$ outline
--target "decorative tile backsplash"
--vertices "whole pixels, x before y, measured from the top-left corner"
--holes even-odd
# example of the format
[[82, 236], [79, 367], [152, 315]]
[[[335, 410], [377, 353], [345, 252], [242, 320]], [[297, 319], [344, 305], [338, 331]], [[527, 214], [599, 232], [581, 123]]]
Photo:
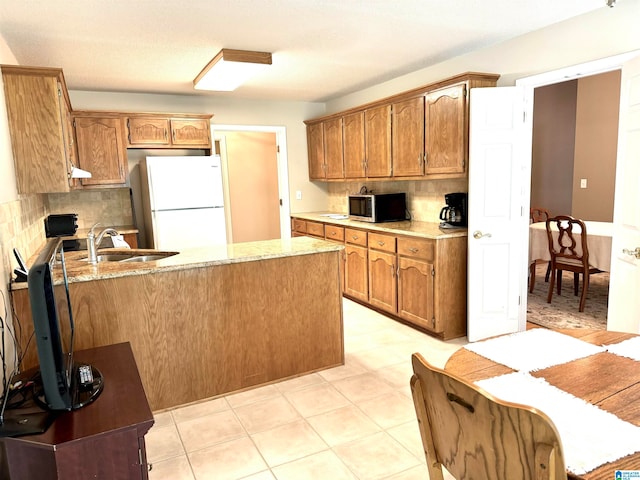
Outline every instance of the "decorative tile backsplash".
[[133, 220], [131, 201], [129, 188], [115, 188], [111, 189], [82, 190], [68, 193], [48, 194], [48, 202], [49, 214], [55, 214], [74, 213], [78, 215], [78, 225], [79, 229], [89, 228], [94, 224], [99, 222], [104, 226], [131, 225]]
[[348, 213], [347, 195], [359, 193], [363, 186], [374, 193], [388, 193], [405, 192], [407, 196], [407, 206], [413, 220], [429, 222], [439, 222], [439, 212], [444, 205], [444, 194], [454, 192], [467, 192], [468, 184], [466, 179], [458, 180], [401, 181], [367, 182], [358, 181], [350, 182], [328, 183], [329, 203], [329, 210], [342, 213]]

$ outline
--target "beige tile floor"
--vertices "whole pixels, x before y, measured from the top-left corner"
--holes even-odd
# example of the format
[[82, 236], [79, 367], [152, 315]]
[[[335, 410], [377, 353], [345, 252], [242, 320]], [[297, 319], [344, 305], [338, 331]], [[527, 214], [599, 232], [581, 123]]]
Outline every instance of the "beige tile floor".
[[345, 365], [259, 388], [155, 414], [155, 424], [146, 437], [148, 461], [153, 464], [150, 480], [230, 480], [381, 479], [398, 480], [429, 479], [409, 387], [411, 374], [410, 355], [417, 351], [433, 364], [443, 366], [452, 353], [466, 343], [466, 338], [443, 342], [344, 299]]

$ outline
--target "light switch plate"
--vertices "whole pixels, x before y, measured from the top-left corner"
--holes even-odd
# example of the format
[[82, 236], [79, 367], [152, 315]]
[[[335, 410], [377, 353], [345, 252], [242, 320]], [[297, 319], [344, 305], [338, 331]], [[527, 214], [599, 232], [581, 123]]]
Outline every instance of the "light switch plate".
[[584, 178], [580, 180], [580, 188], [585, 189], [587, 188], [587, 179], [584, 179]]

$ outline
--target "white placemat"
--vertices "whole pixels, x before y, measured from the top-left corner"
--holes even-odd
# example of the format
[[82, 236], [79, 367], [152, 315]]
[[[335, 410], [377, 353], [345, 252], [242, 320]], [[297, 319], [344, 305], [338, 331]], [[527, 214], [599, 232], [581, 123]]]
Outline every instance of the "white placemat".
[[621, 356], [627, 357], [640, 362], [640, 337], [635, 337], [616, 344], [606, 345], [605, 348], [608, 352]]
[[532, 406], [545, 413], [554, 423], [560, 435], [567, 469], [578, 475], [586, 473], [605, 463], [614, 461], [627, 455], [640, 451], [640, 428], [551, 385], [543, 379], [533, 377], [526, 373], [517, 372], [476, 382], [476, 384], [498, 398], [512, 402]]
[[605, 351], [604, 347], [597, 346], [558, 332], [542, 328], [536, 328], [466, 345], [465, 348], [491, 360], [500, 363], [518, 371], [530, 372], [567, 362]]

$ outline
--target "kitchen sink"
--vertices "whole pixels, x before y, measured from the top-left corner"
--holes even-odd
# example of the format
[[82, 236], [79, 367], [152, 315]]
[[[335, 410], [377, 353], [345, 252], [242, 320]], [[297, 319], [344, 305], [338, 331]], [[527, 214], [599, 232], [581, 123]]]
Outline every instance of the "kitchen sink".
[[[145, 262], [163, 259], [177, 254], [179, 252], [157, 252], [141, 250], [143, 251], [132, 250], [125, 252], [108, 252], [98, 253], [97, 257], [98, 263], [105, 262]], [[83, 257], [81, 261], [89, 261], [89, 257]]]

